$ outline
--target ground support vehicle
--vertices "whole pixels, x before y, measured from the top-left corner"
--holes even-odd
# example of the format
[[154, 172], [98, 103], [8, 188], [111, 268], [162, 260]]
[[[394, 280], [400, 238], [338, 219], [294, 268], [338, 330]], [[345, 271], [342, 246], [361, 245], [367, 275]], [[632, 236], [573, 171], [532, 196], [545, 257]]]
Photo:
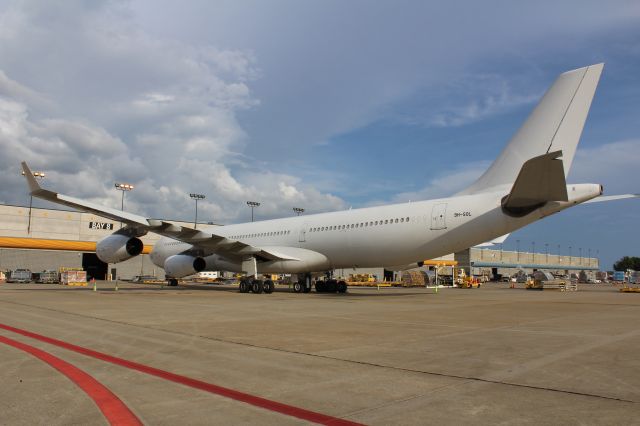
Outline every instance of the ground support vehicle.
[[41, 272], [38, 277], [36, 281], [37, 283], [50, 284], [55, 283], [59, 283], [59, 275], [57, 271], [51, 270], [44, 270], [46, 271]]
[[32, 283], [32, 272], [28, 269], [15, 269], [17, 270], [11, 271], [10, 275], [7, 279], [7, 283]]

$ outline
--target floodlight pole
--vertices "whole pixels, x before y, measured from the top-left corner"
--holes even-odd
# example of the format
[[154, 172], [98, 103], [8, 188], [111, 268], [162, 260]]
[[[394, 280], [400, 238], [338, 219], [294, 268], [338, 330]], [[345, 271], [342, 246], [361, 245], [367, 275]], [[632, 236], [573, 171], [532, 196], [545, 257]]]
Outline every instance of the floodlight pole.
[[[125, 191], [130, 191], [134, 189], [134, 185], [123, 183], [115, 183], [114, 185], [116, 189], [122, 191], [121, 202], [121, 210], [124, 211], [124, 197]], [[120, 228], [122, 228], [122, 220], [120, 223]]]
[[304, 213], [305, 209], [304, 208], [294, 207], [293, 206], [293, 210], [298, 216], [303, 213]]
[[[30, 192], [30, 200], [28, 218], [28, 227], [27, 232], [29, 235], [30, 231], [32, 214], [32, 206], [33, 196]], [[34, 177], [40, 179], [44, 179], [45, 175], [45, 173], [36, 171], [32, 173]], [[25, 172], [23, 170], [22, 175], [25, 175]]]
[[549, 256], [548, 248], [549, 244], [547, 243], [545, 243], [545, 248], [546, 258], [545, 262], [547, 263], [548, 266], [548, 254]]
[[254, 220], [254, 208], [260, 206], [261, 204], [261, 203], [253, 201], [246, 201], [247, 205], [250, 206], [251, 210], [251, 222], [255, 221]]
[[579, 251], [579, 264], [581, 265], [583, 264], [582, 253], [582, 249], [580, 246]]
[[189, 197], [195, 201], [195, 214], [194, 225], [194, 229], [197, 229], [197, 225], [198, 201], [201, 200], [205, 199], [205, 195], [201, 194], [191, 193]]
[[532, 263], [535, 264], [535, 241], [532, 241]]

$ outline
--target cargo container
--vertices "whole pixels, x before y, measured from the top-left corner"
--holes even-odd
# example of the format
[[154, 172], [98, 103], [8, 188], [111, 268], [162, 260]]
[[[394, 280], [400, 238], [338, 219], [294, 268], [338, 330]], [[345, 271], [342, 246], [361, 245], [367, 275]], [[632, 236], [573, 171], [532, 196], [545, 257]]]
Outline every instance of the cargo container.
[[80, 286], [86, 286], [86, 271], [80, 270], [63, 270], [60, 275], [60, 280], [61, 284], [73, 286], [75, 285]]
[[41, 272], [36, 280], [37, 283], [58, 283], [59, 279], [58, 272], [53, 270], [46, 270], [42, 272]]
[[622, 282], [625, 281], [625, 273], [622, 271], [614, 271], [613, 278], [614, 281]]
[[7, 283], [28, 283], [32, 282], [32, 272], [28, 269], [16, 269], [10, 273], [8, 280], [7, 278]]

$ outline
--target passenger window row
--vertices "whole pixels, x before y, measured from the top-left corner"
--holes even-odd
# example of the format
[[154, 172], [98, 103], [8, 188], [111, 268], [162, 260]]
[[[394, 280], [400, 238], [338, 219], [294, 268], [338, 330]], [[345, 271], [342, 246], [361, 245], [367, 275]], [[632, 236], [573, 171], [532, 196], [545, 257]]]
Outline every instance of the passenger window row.
[[376, 221], [363, 222], [359, 223], [344, 225], [335, 225], [319, 227], [314, 227], [310, 228], [310, 232], [320, 232], [327, 231], [344, 230], [378, 226], [383, 225], [403, 223], [408, 223], [410, 220], [409, 216], [405, 218], [388, 219]]
[[291, 230], [288, 230], [284, 231], [278, 231], [268, 232], [258, 233], [239, 235], [235, 235], [227, 238], [234, 239], [258, 238], [260, 237], [281, 236], [290, 234]]

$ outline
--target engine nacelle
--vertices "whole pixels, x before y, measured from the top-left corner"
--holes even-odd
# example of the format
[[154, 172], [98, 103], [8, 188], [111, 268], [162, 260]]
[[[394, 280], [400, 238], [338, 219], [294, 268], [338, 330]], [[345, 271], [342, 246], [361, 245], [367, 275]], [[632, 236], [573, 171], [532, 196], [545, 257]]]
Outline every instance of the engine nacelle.
[[116, 263], [124, 261], [136, 256], [142, 253], [144, 247], [142, 242], [139, 238], [118, 234], [112, 234], [112, 235], [105, 237], [96, 244], [96, 253], [99, 259], [106, 263]]
[[173, 278], [180, 278], [197, 273], [205, 269], [206, 263], [202, 257], [196, 257], [189, 255], [178, 254], [169, 257], [165, 260], [164, 267], [166, 276]]

